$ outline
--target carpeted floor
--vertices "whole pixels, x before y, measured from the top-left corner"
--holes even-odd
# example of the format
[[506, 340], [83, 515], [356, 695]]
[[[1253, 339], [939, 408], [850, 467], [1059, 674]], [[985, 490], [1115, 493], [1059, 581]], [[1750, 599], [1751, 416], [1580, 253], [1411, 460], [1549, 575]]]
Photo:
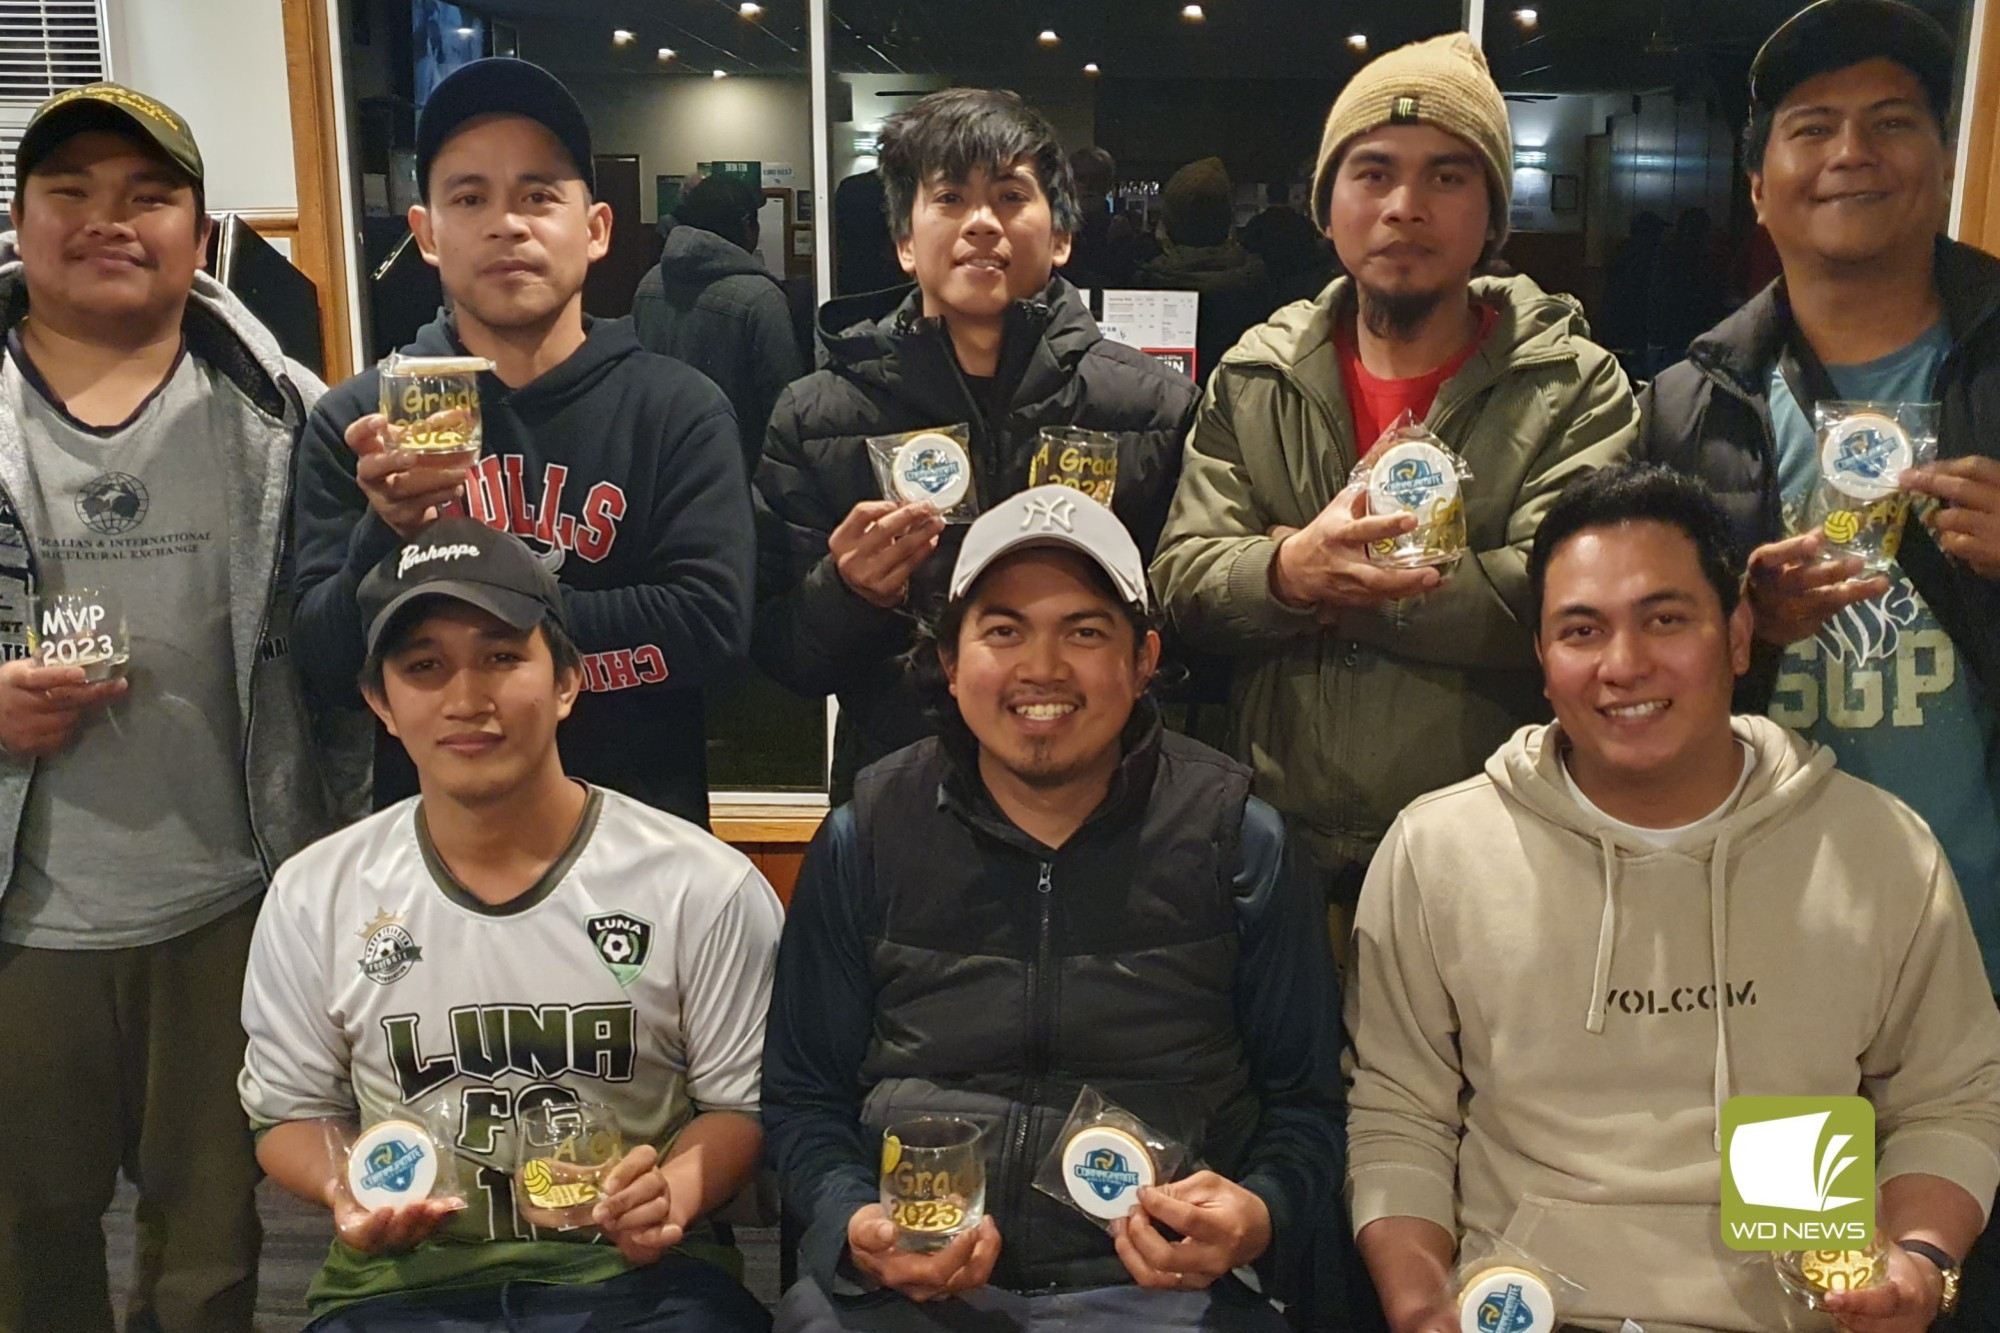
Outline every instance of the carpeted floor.
[[[266, 1181], [260, 1190], [259, 1207], [265, 1230], [258, 1302], [257, 1333], [296, 1333], [307, 1323], [303, 1301], [305, 1289], [325, 1256], [331, 1233], [327, 1214]], [[121, 1308], [133, 1250], [132, 1212], [137, 1193], [123, 1181], [105, 1220], [114, 1308]], [[776, 1229], [738, 1228], [736, 1238], [745, 1255], [747, 1285], [767, 1306], [776, 1303], [778, 1281]]]

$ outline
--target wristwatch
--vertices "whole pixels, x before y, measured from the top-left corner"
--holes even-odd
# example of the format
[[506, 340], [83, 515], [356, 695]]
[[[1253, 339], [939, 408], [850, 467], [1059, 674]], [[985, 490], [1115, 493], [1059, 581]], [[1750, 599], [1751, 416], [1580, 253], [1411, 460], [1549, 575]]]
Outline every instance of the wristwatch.
[[1904, 1250], [1930, 1261], [1939, 1271], [1942, 1281], [1939, 1315], [1949, 1315], [1954, 1312], [1958, 1302], [1961, 1274], [1960, 1264], [1942, 1249], [1927, 1242], [1905, 1239], [1897, 1242]]

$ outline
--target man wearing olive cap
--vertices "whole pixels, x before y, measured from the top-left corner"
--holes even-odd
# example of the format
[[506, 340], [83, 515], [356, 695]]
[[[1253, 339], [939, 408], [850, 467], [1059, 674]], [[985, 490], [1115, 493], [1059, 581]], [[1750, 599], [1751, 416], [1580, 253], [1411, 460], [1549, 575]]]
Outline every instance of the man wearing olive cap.
[[[0, 1175], [0, 1330], [109, 1333], [112, 1323], [101, 1222], [121, 1169], [139, 1188], [137, 1239], [126, 1326], [162, 1330], [250, 1330], [260, 1238], [253, 1193], [259, 1175], [233, 1086], [245, 1038], [237, 1011], [251, 932], [271, 869], [334, 824], [291, 669], [285, 533], [292, 456], [310, 404], [323, 389], [224, 288], [200, 272], [208, 236], [201, 155], [184, 119], [147, 95], [115, 84], [94, 84], [52, 97], [29, 121], [16, 154], [11, 234], [0, 239], [0, 824], [11, 850], [0, 902], [0, 1133], [14, 1160]], [[130, 655], [90, 684], [78, 656]]]

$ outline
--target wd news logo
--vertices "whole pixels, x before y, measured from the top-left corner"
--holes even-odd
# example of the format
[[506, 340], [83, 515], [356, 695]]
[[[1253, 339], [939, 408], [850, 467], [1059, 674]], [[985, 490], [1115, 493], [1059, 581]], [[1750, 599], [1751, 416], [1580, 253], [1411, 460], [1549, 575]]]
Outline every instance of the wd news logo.
[[1723, 1241], [1731, 1249], [1755, 1251], [1864, 1249], [1875, 1231], [1875, 1119], [1872, 1105], [1863, 1097], [1741, 1097], [1728, 1099], [1722, 1113], [1723, 1154], [1721, 1220]]

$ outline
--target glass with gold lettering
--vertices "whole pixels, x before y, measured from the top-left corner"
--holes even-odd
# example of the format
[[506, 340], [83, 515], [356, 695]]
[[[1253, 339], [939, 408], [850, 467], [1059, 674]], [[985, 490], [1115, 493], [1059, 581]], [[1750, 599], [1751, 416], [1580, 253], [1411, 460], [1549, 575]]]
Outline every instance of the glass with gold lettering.
[[985, 1171], [980, 1145], [981, 1127], [972, 1121], [957, 1117], [924, 1117], [895, 1123], [884, 1132], [880, 1184], [882, 1206], [896, 1226], [899, 1249], [924, 1252], [942, 1249], [956, 1237], [976, 1227], [984, 1215]]
[[624, 1155], [622, 1137], [611, 1109], [599, 1103], [581, 1100], [531, 1103], [517, 1112], [518, 1162], [514, 1179], [516, 1208], [522, 1219], [542, 1228], [567, 1229], [589, 1225], [604, 1180]]
[[29, 635], [30, 656], [38, 665], [82, 667], [86, 682], [95, 683], [122, 675], [129, 658], [129, 639], [124, 614], [112, 595], [89, 587], [57, 592], [42, 592], [35, 600]]
[[396, 353], [387, 358], [380, 366], [380, 410], [386, 418], [390, 447], [437, 457], [441, 461], [462, 459], [469, 464], [480, 452], [482, 440], [478, 374], [493, 367], [491, 361], [475, 357], [411, 357]]
[[1814, 1311], [1824, 1310], [1824, 1298], [1833, 1293], [1877, 1287], [1888, 1281], [1886, 1244], [1878, 1236], [1866, 1249], [1847, 1251], [1781, 1251], [1771, 1255], [1781, 1286], [1794, 1300]]
[[1085, 492], [1107, 507], [1111, 505], [1117, 479], [1118, 461], [1118, 437], [1114, 434], [1065, 426], [1042, 429], [1039, 433], [1040, 445], [1030, 465], [1029, 488], [1056, 483]]

